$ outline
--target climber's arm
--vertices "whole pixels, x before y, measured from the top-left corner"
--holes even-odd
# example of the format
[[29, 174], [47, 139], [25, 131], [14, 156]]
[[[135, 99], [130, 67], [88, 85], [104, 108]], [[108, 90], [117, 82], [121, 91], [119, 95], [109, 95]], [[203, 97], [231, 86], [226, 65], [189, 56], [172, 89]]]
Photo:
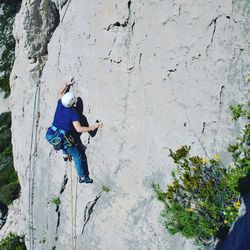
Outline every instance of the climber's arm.
[[94, 130], [100, 126], [102, 124], [100, 123], [96, 123], [92, 126], [86, 127], [81, 126], [80, 122], [78, 121], [73, 121], [73, 125], [77, 132], [80, 133], [85, 132], [89, 132]]
[[66, 93], [68, 92], [71, 86], [75, 83], [74, 78], [71, 78], [70, 82], [66, 82], [63, 87], [59, 90], [59, 96], [61, 97]]
[[58, 94], [59, 94], [60, 97], [62, 97], [65, 93], [69, 91], [70, 87], [71, 86], [66, 84], [68, 83], [65, 83], [64, 87], [60, 89]]

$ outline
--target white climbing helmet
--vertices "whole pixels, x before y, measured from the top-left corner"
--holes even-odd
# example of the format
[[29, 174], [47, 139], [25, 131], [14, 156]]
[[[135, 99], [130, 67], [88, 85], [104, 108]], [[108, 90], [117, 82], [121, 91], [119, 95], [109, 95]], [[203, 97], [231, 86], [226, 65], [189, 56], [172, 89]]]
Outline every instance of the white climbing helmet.
[[76, 102], [76, 98], [72, 92], [68, 92], [66, 93], [65, 93], [61, 99], [62, 103], [63, 106], [67, 108], [72, 107], [75, 102]]

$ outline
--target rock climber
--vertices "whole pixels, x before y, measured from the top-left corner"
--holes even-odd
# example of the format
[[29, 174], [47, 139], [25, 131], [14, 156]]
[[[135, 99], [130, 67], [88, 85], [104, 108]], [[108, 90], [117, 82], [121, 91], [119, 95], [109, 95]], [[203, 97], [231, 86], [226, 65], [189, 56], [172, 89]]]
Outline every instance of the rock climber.
[[[71, 135], [73, 136], [74, 142], [75, 147], [82, 153], [83, 159], [85, 163], [86, 168], [85, 168], [87, 177], [89, 174], [87, 157], [85, 153], [87, 147], [82, 143], [81, 139], [81, 135], [82, 133], [77, 132], [74, 126]], [[82, 97], [77, 97], [75, 108], [78, 113], [80, 119], [79, 121], [81, 126], [85, 127], [89, 127], [89, 125], [88, 121], [86, 117], [83, 113], [83, 102], [81, 98]], [[92, 131], [88, 131], [89, 135], [93, 138], [96, 134], [98, 129], [97, 127], [96, 129]], [[66, 162], [69, 158], [68, 154], [64, 154], [64, 159]], [[101, 125], [98, 120], [95, 122], [100, 124], [101, 127], [102, 123]], [[89, 139], [88, 142], [89, 144]]]
[[81, 142], [80, 137], [81, 133], [86, 132], [93, 132], [98, 129], [98, 127], [102, 126], [102, 123], [98, 122], [91, 126], [81, 126], [81, 118], [75, 106], [77, 101], [77, 99], [73, 93], [69, 91], [71, 86], [74, 84], [74, 80], [72, 78], [71, 81], [64, 86], [60, 92], [61, 97], [58, 101], [57, 106], [54, 117], [53, 123], [51, 129], [55, 131], [59, 131], [64, 134], [62, 149], [64, 154], [65, 160], [67, 160], [65, 154], [67, 154], [73, 158], [74, 160], [80, 183], [93, 183], [93, 179], [90, 178], [88, 170], [87, 159], [85, 153], [85, 147]]

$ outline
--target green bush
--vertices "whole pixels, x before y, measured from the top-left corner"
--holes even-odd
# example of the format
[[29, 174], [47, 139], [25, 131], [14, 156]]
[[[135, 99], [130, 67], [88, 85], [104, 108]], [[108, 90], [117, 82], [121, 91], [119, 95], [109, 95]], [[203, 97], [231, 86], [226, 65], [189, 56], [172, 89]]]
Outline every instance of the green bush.
[[0, 249], [3, 250], [26, 250], [25, 242], [24, 241], [24, 236], [19, 236], [12, 233], [11, 232], [8, 236], [0, 241]]
[[4, 97], [5, 98], [7, 98], [10, 94], [11, 89], [10, 88], [10, 81], [9, 83], [10, 72], [6, 72], [3, 76], [4, 77], [0, 77], [0, 90], [4, 92], [5, 92]]
[[[11, 134], [11, 129], [10, 131], [11, 123], [11, 113], [9, 112], [5, 112], [0, 115], [0, 170], [9, 166], [12, 167], [13, 163], [12, 153]], [[0, 174], [0, 178], [1, 180], [1, 176]], [[1, 186], [1, 182], [0, 180], [0, 184]]]
[[9, 205], [11, 204], [13, 200], [17, 199], [19, 197], [20, 189], [20, 184], [18, 183], [10, 183], [8, 184], [3, 186], [0, 190], [0, 202], [8, 206]]
[[10, 131], [11, 123], [11, 115], [10, 111], [5, 113], [0, 114], [0, 203], [5, 204], [3, 205], [8, 206], [14, 199], [18, 198], [20, 190], [20, 186], [19, 184], [17, 175], [13, 166], [12, 146], [11, 141], [11, 129]]
[[[10, 129], [3, 129], [0, 131], [0, 153], [2, 153], [5, 149], [6, 148], [10, 145], [11, 145], [11, 133]], [[3, 130], [3, 133], [2, 131]]]
[[0, 4], [1, 4], [3, 14], [1, 15], [0, 30], [0, 47], [4, 49], [1, 57], [0, 64], [0, 73], [4, 73], [0, 78], [0, 90], [5, 92], [5, 97], [9, 97], [10, 91], [9, 78], [12, 67], [14, 60], [15, 45], [15, 41], [13, 36], [12, 33], [14, 18], [16, 14], [19, 10], [21, 5], [21, 0], [1, 0]]
[[0, 128], [4, 127], [9, 128], [11, 127], [11, 113], [9, 112], [5, 112], [1, 114], [0, 115]]
[[[240, 104], [229, 107], [232, 111], [233, 119], [236, 120], [242, 117], [246, 122], [242, 137], [238, 139], [235, 145], [229, 145], [228, 149], [232, 154], [234, 165], [225, 167], [222, 162], [219, 155], [215, 155], [211, 158], [207, 159], [197, 156], [190, 156], [191, 147], [184, 146], [174, 152], [170, 149], [170, 155], [177, 167], [172, 173], [173, 178], [173, 182], [167, 186], [166, 191], [162, 191], [158, 184], [153, 184], [153, 188], [156, 196], [160, 201], [164, 203], [165, 209], [161, 212], [164, 219], [166, 229], [172, 234], [181, 233], [184, 237], [194, 239], [197, 244], [208, 245], [212, 243], [217, 234], [221, 229], [230, 228], [237, 217], [240, 205], [239, 181], [246, 176], [250, 174], [250, 142], [249, 103], [246, 105]], [[246, 183], [241, 182], [247, 187]]]
[[244, 111], [243, 109], [243, 105], [241, 104], [236, 104], [238, 105], [230, 106], [230, 109], [232, 113], [233, 120], [237, 120], [240, 116], [241, 117]]
[[107, 186], [103, 185], [101, 188], [102, 192], [109, 192], [110, 190], [111, 189]]
[[17, 175], [12, 165], [11, 166], [7, 165], [9, 166], [5, 167], [1, 170], [0, 171], [0, 188], [1, 188], [5, 185], [11, 183], [16, 183], [18, 179]]
[[[11, 167], [12, 167], [13, 163], [12, 153], [11, 134], [11, 129], [10, 131], [11, 125], [11, 114], [10, 112], [7, 112], [0, 114], [0, 170], [4, 168]], [[0, 174], [0, 178], [1, 180], [1, 176]], [[0, 184], [1, 186], [1, 181]]]
[[59, 197], [56, 197], [52, 199], [51, 202], [57, 206], [59, 206], [61, 203], [61, 201]]
[[[13, 147], [9, 146], [7, 148], [6, 147], [2, 153], [0, 153], [0, 169], [3, 169], [8, 167], [8, 166], [13, 169], [11, 170], [14, 171], [13, 165], [12, 148]], [[1, 180], [1, 176], [0, 178]]]

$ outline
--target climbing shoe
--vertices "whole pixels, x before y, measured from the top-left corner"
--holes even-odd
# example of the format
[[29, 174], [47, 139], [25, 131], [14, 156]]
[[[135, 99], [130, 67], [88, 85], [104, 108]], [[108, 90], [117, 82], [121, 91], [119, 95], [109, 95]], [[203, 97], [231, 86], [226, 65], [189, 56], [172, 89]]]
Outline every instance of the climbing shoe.
[[64, 161], [68, 161], [69, 157], [69, 155], [64, 153], [63, 156]]
[[91, 177], [84, 176], [86, 177], [79, 177], [79, 183], [93, 183], [93, 179], [89, 178]]
[[71, 155], [65, 154], [63, 154], [63, 158], [65, 162], [67, 161], [71, 162], [72, 160], [72, 159]]

